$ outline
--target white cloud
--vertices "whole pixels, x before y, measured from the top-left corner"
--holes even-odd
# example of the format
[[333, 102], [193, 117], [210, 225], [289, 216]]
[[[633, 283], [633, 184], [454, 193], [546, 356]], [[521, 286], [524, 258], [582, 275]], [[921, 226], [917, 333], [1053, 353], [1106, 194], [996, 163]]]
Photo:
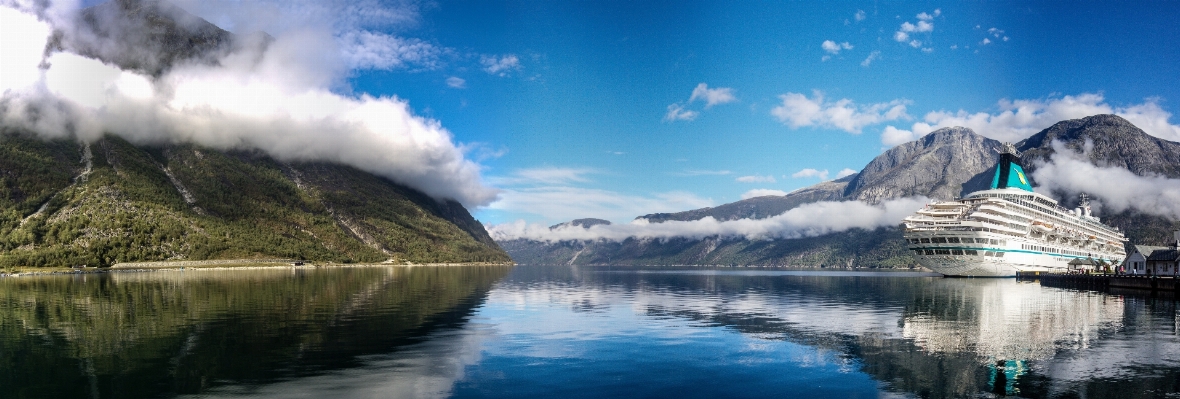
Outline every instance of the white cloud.
[[1055, 152], [1047, 163], [1038, 164], [1036, 170], [1032, 175], [1040, 185], [1036, 190], [1045, 194], [1058, 193], [1074, 196], [1083, 193], [1089, 194], [1104, 211], [1115, 213], [1130, 209], [1149, 214], [1180, 220], [1180, 179], [1170, 179], [1163, 176], [1138, 176], [1124, 168], [1096, 166], [1089, 161], [1089, 154], [1092, 150], [1092, 143], [1087, 142], [1083, 153], [1075, 153], [1060, 142], [1056, 141], [1050, 144]]
[[757, 175], [750, 175], [748, 176], [742, 176], [735, 179], [737, 182], [750, 183], [772, 183], [776, 182], [775, 178], [770, 175], [765, 176]]
[[713, 236], [730, 237], [741, 237], [749, 239], [794, 238], [813, 236], [849, 230], [854, 228], [871, 229], [886, 226], [893, 226], [928, 202], [924, 197], [908, 197], [899, 199], [889, 200], [877, 205], [871, 205], [857, 201], [836, 202], [826, 201], [806, 204], [770, 218], [718, 221], [711, 217], [693, 221], [670, 221], [654, 224], [642, 218], [625, 224], [598, 225], [587, 228], [576, 226], [568, 226], [552, 230], [542, 224], [528, 224], [523, 221], [486, 226], [493, 239], [499, 240], [526, 239], [549, 242], [569, 240], [600, 240], [621, 241], [629, 238], [648, 239], [688, 238], [697, 239]]
[[696, 111], [688, 110], [684, 109], [684, 106], [678, 103], [670, 104], [667, 108], [667, 113], [665, 114], [664, 121], [671, 122], [680, 120], [689, 121], [693, 120], [700, 114]]
[[857, 10], [856, 14], [854, 16], [855, 20], [859, 22], [865, 20], [867, 16], [864, 10]]
[[702, 100], [706, 102], [706, 109], [718, 104], [722, 104], [736, 101], [733, 88], [708, 88], [707, 83], [700, 83], [693, 90], [689, 100], [689, 104], [697, 100]]
[[579, 218], [593, 217], [616, 221], [626, 221], [642, 214], [668, 212], [676, 212], [713, 206], [713, 201], [685, 192], [672, 192], [658, 193], [648, 196], [632, 195], [606, 190], [564, 186], [542, 186], [537, 187], [506, 189], [501, 193], [499, 200], [489, 205], [488, 209], [536, 215], [551, 223], [563, 222]]
[[522, 68], [518, 57], [514, 53], [501, 56], [487, 55], [481, 56], [480, 63], [484, 66], [483, 70], [490, 74], [503, 77], [514, 71], [518, 71]]
[[850, 133], [859, 134], [863, 127], [888, 121], [909, 118], [906, 109], [907, 100], [893, 100], [889, 102], [858, 106], [848, 99], [843, 99], [833, 102], [826, 102], [822, 93], [816, 91], [810, 99], [800, 93], [788, 93], [779, 96], [783, 103], [771, 109], [771, 114], [782, 123], [794, 128], [809, 126], [840, 129]]
[[817, 178], [821, 180], [828, 180], [829, 173], [828, 170], [819, 170], [811, 168], [807, 168], [795, 173], [790, 176], [796, 178]]
[[941, 13], [940, 9], [936, 9], [931, 13], [922, 12], [915, 17], [921, 21], [931, 21]]
[[45, 38], [49, 36], [51, 29], [49, 25], [32, 16], [7, 7], [0, 7], [0, 45], [4, 58], [0, 65], [0, 95], [11, 89], [21, 89], [34, 85], [40, 78], [41, 72], [36, 66], [41, 62], [45, 47], [45, 40], [30, 40], [30, 38]]
[[1001, 38], [1005, 32], [1005, 31], [992, 27], [987, 30], [987, 34], [988, 33], [997, 38]]
[[882, 143], [888, 147], [892, 147], [912, 141], [922, 136], [911, 131], [907, 130], [898, 129], [892, 126], [886, 126], [882, 133], [881, 139]]
[[867, 67], [871, 65], [871, 63], [880, 57], [880, 51], [874, 51], [870, 53], [870, 54], [866, 59], [861, 62], [861, 66], [863, 67]]
[[687, 109], [687, 106], [699, 100], [705, 102], [704, 108], [708, 109], [715, 105], [737, 101], [732, 88], [709, 88], [706, 83], [700, 83], [693, 90], [687, 103], [678, 102], [668, 105], [666, 114], [663, 120], [667, 122], [673, 122], [681, 120], [688, 121], [693, 120], [700, 115], [699, 111]]
[[915, 33], [928, 33], [933, 32], [934, 28], [933, 19], [940, 14], [941, 10], [937, 9], [933, 12], [929, 14], [924, 12], [917, 15], [918, 20], [915, 24], [908, 21], [903, 22], [893, 36], [894, 40], [900, 43], [906, 43], [915, 48], [920, 48], [922, 41], [911, 39], [911, 35]]
[[743, 200], [751, 198], [766, 196], [784, 196], [790, 193], [781, 190], [767, 189], [753, 189], [746, 192], [741, 195], [741, 199]]
[[857, 171], [849, 168], [845, 168], [838, 172], [836, 176], [836, 179], [838, 179], [852, 175], [857, 173]]
[[246, 2], [235, 0], [173, 0], [172, 3], [227, 30], [241, 34], [263, 31], [277, 37], [303, 35], [313, 32], [330, 35], [337, 41], [335, 48], [320, 47], [321, 54], [339, 54], [338, 60], [349, 68], [360, 69], [436, 69], [442, 66], [444, 57], [454, 50], [414, 38], [398, 37], [386, 33], [416, 26], [421, 20], [419, 5], [412, 2], [386, 2], [378, 0], [254, 0]]
[[833, 55], [838, 54], [842, 50], [848, 50], [854, 48], [849, 42], [837, 43], [831, 40], [825, 40], [821, 45], [822, 49], [827, 52]]
[[389, 70], [405, 68], [434, 69], [441, 67], [441, 61], [440, 57], [445, 50], [419, 39], [403, 38], [382, 33], [365, 31], [351, 31], [343, 34], [336, 39], [340, 42], [342, 57], [350, 69], [366, 69]]
[[458, 89], [466, 88], [466, 81], [461, 78], [452, 76], [447, 78], [446, 81], [447, 86], [454, 88], [460, 88]]
[[[47, 59], [48, 69], [42, 71], [37, 64], [9, 64], [10, 60], [30, 61], [17, 56], [21, 48], [0, 46], [6, 74], [12, 68], [38, 75], [38, 81], [26, 87], [6, 90], [0, 96], [0, 123], [25, 128], [49, 137], [73, 137], [90, 142], [108, 131], [140, 144], [189, 142], [220, 149], [243, 148], [259, 149], [282, 161], [318, 160], [346, 164], [406, 184], [435, 197], [455, 199], [468, 206], [484, 205], [494, 200], [497, 190], [482, 184], [479, 165], [466, 158], [461, 147], [440, 122], [412, 114], [408, 102], [397, 97], [343, 96], [329, 89], [344, 80], [347, 70], [339, 57], [324, 57], [340, 51], [330, 30], [291, 30], [278, 35], [266, 49], [247, 48], [222, 57], [216, 65], [179, 65], [155, 79], [69, 53], [55, 53]], [[45, 48], [46, 36], [18, 36], [35, 47]]]
[[987, 45], [991, 43], [991, 40], [987, 38], [984, 38], [980, 43], [980, 45]]
[[1051, 126], [1056, 122], [1100, 114], [1116, 114], [1126, 119], [1153, 136], [1172, 141], [1180, 141], [1180, 127], [1169, 122], [1171, 114], [1158, 105], [1158, 99], [1149, 98], [1144, 103], [1122, 107], [1115, 107], [1105, 103], [1102, 94], [1084, 93], [1080, 95], [1049, 99], [1016, 100], [1012, 101], [1005, 99], [998, 102], [999, 112], [993, 114], [984, 112], [970, 113], [966, 111], [933, 111], [926, 114], [921, 122], [914, 123], [911, 129], [916, 138], [943, 127], [961, 126], [970, 128], [977, 133], [996, 140], [1016, 142]]

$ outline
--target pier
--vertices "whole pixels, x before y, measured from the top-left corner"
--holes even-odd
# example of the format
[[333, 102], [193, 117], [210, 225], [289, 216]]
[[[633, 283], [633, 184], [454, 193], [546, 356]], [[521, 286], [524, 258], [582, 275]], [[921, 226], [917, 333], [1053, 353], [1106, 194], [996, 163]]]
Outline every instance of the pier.
[[1041, 285], [1051, 287], [1102, 290], [1110, 288], [1124, 288], [1151, 291], [1180, 293], [1180, 280], [1172, 276], [1120, 275], [1110, 274], [1070, 274], [1035, 272], [1018, 272], [1017, 279], [1021, 281], [1039, 281]]

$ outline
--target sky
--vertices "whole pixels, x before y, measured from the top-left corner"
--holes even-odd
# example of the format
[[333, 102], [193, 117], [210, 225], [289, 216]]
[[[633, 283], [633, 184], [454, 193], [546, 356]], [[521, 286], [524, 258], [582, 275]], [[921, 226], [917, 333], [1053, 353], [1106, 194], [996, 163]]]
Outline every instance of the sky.
[[[1154, 136], [1180, 142], [1180, 33], [1180, 2], [1156, 2], [1072, 4], [1060, 2], [697, 2], [481, 1], [447, 2], [175, 0], [175, 4], [236, 34], [262, 30], [282, 39], [315, 31], [333, 40], [320, 85], [344, 110], [365, 109], [372, 101], [416, 125], [434, 143], [425, 154], [406, 162], [443, 165], [423, 172], [390, 160], [357, 165], [367, 170], [424, 181], [449, 173], [457, 174], [452, 187], [427, 192], [458, 197], [483, 224], [553, 224], [588, 216], [622, 223], [647, 213], [682, 211], [727, 203], [758, 195], [780, 194], [855, 172], [885, 150], [944, 126], [964, 125], [987, 137], [1016, 142], [1060, 120], [1116, 112]], [[88, 1], [61, 5], [76, 8], [97, 2]], [[310, 138], [305, 148], [323, 144]], [[351, 147], [331, 152], [353, 154]]]

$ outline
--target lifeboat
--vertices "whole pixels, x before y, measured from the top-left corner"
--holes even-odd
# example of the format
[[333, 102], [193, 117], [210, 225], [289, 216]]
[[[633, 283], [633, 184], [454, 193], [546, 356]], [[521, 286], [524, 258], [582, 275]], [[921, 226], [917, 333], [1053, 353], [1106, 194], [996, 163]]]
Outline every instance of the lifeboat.
[[1053, 225], [1049, 223], [1038, 221], [1033, 221], [1032, 226], [1033, 230], [1042, 233], [1048, 233], [1053, 231]]

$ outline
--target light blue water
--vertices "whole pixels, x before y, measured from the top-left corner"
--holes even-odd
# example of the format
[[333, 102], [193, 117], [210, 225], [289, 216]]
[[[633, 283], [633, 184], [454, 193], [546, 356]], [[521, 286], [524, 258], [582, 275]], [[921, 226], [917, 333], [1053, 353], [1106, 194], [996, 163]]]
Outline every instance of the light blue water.
[[0, 280], [0, 397], [559, 397], [563, 398], [660, 397], [1161, 397], [1180, 392], [1180, 328], [1175, 299], [1058, 289], [1007, 279], [948, 279], [908, 273], [834, 273], [714, 270], [646, 271], [531, 266], [511, 268], [380, 268], [296, 271], [173, 272]]

